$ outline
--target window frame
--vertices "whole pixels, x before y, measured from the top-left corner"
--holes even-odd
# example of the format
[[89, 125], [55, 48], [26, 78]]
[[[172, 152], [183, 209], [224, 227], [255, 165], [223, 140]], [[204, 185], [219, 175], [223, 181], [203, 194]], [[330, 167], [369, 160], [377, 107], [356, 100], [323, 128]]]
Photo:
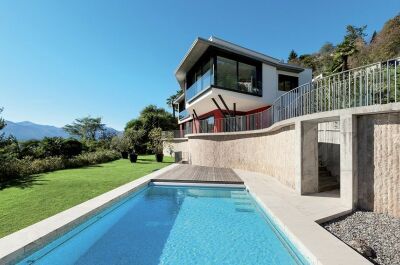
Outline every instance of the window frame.
[[[278, 76], [278, 91], [285, 92], [291, 91], [293, 89], [299, 86], [299, 77], [297, 76], [289, 75], [281, 73], [279, 73]], [[287, 82], [288, 80], [290, 83], [289, 88], [286, 88], [286, 84], [284, 83], [284, 89], [281, 89], [281, 82]]]

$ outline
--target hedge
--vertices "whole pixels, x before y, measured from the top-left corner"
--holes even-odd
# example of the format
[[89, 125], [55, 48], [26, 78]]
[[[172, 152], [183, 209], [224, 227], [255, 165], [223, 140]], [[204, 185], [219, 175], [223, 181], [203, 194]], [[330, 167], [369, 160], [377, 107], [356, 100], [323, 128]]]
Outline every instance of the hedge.
[[4, 183], [20, 179], [21, 178], [37, 174], [68, 168], [75, 168], [98, 164], [113, 161], [118, 159], [121, 157], [120, 153], [112, 150], [101, 150], [93, 152], [83, 153], [72, 158], [56, 157], [49, 157], [41, 159], [34, 159], [31, 157], [25, 157], [21, 159], [11, 158], [6, 160], [0, 161], [0, 183]]

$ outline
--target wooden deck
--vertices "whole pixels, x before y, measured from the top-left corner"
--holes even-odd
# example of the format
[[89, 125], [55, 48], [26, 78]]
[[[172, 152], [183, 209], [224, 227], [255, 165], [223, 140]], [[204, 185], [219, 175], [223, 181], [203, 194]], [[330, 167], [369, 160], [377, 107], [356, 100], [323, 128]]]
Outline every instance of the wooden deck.
[[229, 184], [242, 184], [244, 183], [232, 169], [198, 166], [183, 164], [181, 164], [176, 167], [168, 171], [156, 178], [151, 180], [154, 182], [170, 182], [193, 183], [206, 183]]

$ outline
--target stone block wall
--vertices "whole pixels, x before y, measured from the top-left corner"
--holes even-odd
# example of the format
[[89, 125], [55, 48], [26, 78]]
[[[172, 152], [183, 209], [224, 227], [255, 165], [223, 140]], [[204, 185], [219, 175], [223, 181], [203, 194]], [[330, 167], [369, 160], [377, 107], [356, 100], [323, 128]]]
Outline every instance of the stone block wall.
[[272, 132], [264, 133], [254, 133], [231, 135], [199, 135], [189, 136], [190, 162], [195, 165], [222, 167], [240, 169], [259, 172], [275, 177], [282, 183], [295, 190], [295, 129], [294, 125], [290, 125]]
[[400, 125], [400, 113], [385, 113], [387, 114], [364, 115], [358, 117], [357, 125], [358, 138], [357, 136], [358, 156], [358, 206], [363, 209], [389, 214], [395, 216], [400, 217]]

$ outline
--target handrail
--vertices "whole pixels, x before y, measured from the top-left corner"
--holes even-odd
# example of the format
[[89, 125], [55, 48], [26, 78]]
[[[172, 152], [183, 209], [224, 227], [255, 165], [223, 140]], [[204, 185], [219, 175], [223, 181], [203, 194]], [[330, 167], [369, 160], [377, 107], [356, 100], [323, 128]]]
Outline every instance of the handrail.
[[[389, 60], [370, 64], [326, 76], [316, 80], [301, 85], [279, 96], [268, 109], [261, 112], [247, 115], [216, 119], [213, 124], [201, 122], [197, 122], [196, 127], [191, 123], [192, 133], [243, 131], [260, 129], [268, 127], [279, 121], [304, 115], [320, 112], [363, 106], [400, 102], [400, 57]], [[185, 134], [190, 133], [186, 131]]]

